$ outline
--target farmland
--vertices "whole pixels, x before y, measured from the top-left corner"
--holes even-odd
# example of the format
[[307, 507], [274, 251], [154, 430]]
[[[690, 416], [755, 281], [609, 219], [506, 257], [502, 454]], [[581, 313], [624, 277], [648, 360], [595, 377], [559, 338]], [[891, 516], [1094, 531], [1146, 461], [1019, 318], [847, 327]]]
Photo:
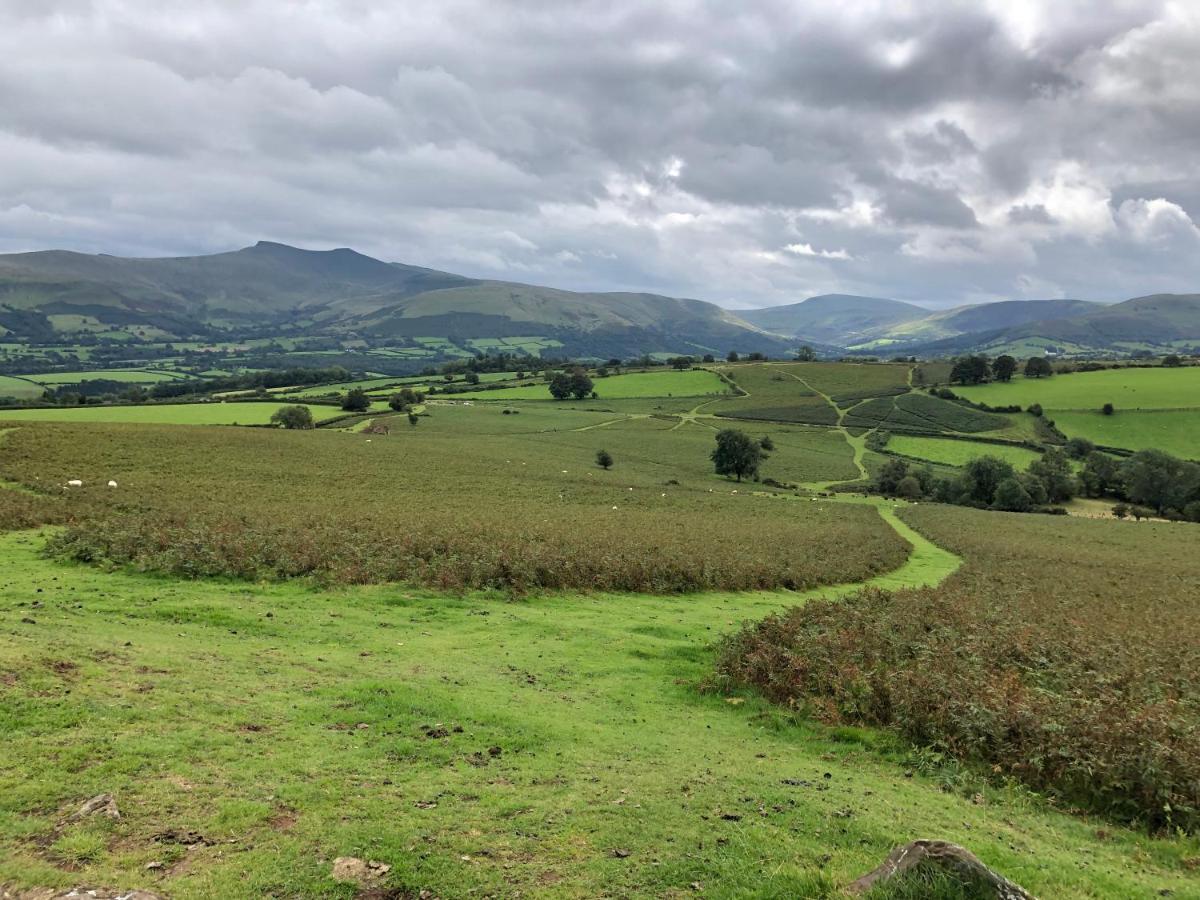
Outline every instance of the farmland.
[[1177, 369], [1151, 368], [1121, 368], [1037, 378], [1014, 377], [1010, 383], [996, 382], [984, 385], [955, 388], [956, 392], [970, 400], [995, 406], [1016, 405], [1025, 407], [1036, 402], [1048, 410], [1097, 410], [1105, 403], [1111, 403], [1119, 409], [1167, 409], [1200, 408], [1200, 366]]
[[905, 456], [951, 466], [962, 466], [972, 459], [986, 454], [1003, 459], [1020, 470], [1039, 457], [1037, 453], [1024, 447], [946, 439], [900, 434], [892, 436], [887, 444], [887, 451]]
[[[91, 423], [168, 424], [175, 425], [263, 425], [268, 423], [271, 416], [283, 404], [276, 402], [183, 403], [181, 404], [148, 404], [133, 406], [97, 406], [0, 410], [0, 422], [22, 423], [39, 422]], [[315, 419], [331, 418], [342, 413], [335, 407], [323, 406], [310, 406]]]
[[[594, 389], [601, 399], [634, 399], [664, 397], [700, 397], [725, 393], [728, 389], [724, 383], [712, 373], [704, 370], [693, 370], [678, 372], [631, 373], [594, 379]], [[473, 395], [469, 393], [462, 395], [464, 399], [509, 400], [551, 400], [547, 387], [544, 383], [519, 387], [492, 389]]]
[[1100, 445], [1135, 450], [1156, 448], [1186, 459], [1200, 458], [1200, 407], [1189, 410], [1165, 409], [1121, 410], [1107, 416], [1098, 411], [1055, 411], [1051, 413], [1058, 428], [1068, 436], [1086, 438]]
[[[833, 492], [889, 458], [864, 449], [873, 430], [892, 431], [884, 452], [931, 460], [949, 474], [984, 452], [1022, 467], [1038, 455], [1028, 448], [962, 439], [981, 434], [1036, 441], [1035, 416], [994, 414], [908, 388], [907, 364], [714, 364], [745, 393], [736, 396], [714, 371], [649, 370], [596, 379], [598, 399], [552, 401], [544, 384], [429, 398], [413, 425], [377, 400], [368, 416], [391, 433], [203, 426], [264, 423], [287, 396], [271, 401], [11, 410], [0, 417], [0, 520], [0, 616], [0, 773], [0, 885], [136, 885], [180, 898], [221, 895], [350, 896], [329, 877], [334, 857], [353, 855], [393, 866], [384, 884], [399, 895], [833, 897], [904, 839], [933, 836], [961, 843], [1039, 896], [1085, 900], [1188, 892], [1200, 843], [1193, 834], [1197, 619], [1190, 603], [1195, 525], [1018, 515]], [[709, 456], [718, 429], [732, 427], [769, 449], [758, 482], [717, 477]], [[85, 799], [104, 790], [116, 795], [123, 818], [63, 821]], [[333, 394], [352, 386], [389, 387], [355, 381], [302, 389]], [[336, 406], [312, 406], [316, 419], [342, 415]]]

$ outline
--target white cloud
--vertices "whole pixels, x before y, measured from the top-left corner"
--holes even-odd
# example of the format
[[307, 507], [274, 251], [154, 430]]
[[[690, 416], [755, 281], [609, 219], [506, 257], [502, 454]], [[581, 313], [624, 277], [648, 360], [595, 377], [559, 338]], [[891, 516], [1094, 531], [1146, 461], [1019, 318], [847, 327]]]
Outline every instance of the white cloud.
[[830, 250], [820, 250], [813, 248], [811, 244], [807, 243], [792, 243], [785, 246], [786, 250], [796, 255], [838, 260], [849, 260], [853, 258], [845, 249]]

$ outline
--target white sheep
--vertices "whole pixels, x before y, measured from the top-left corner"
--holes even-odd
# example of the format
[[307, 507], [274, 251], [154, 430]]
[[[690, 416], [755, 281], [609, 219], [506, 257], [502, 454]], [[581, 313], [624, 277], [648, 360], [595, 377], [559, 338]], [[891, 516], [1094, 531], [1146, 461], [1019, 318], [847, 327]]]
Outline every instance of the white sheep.
[[72, 479], [67, 482], [67, 486], [72, 487], [81, 487], [83, 484], [82, 480], [76, 479]]
[[108, 488], [117, 488], [119, 483], [115, 480], [109, 480], [107, 484]]

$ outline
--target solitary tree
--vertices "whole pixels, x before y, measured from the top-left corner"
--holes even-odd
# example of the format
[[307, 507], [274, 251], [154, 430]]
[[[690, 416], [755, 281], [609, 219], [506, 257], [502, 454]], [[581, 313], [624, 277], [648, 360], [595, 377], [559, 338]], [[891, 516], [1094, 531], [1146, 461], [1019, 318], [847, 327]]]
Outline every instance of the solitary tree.
[[1032, 357], [1027, 360], [1024, 371], [1025, 376], [1029, 378], [1040, 378], [1053, 375], [1053, 370], [1049, 361], [1043, 357]]
[[363, 412], [370, 408], [371, 404], [371, 399], [362, 387], [352, 389], [343, 397], [342, 404], [343, 411], [358, 412]]
[[410, 426], [415, 426], [419, 423], [419, 418], [417, 414], [410, 410], [408, 413], [407, 418]]
[[599, 449], [596, 454], [596, 462], [602, 469], [607, 470], [613, 465], [613, 459], [610, 453], [604, 449]]
[[729, 363], [737, 362], [740, 360], [740, 356], [737, 351], [729, 351], [726, 358]]
[[763, 456], [761, 446], [746, 434], [735, 429], [724, 429], [716, 435], [717, 448], [712, 451], [711, 456], [717, 474], [736, 477], [739, 482], [745, 477], [756, 475]]
[[572, 382], [571, 377], [564, 373], [559, 372], [555, 374], [551, 379], [548, 386], [551, 395], [557, 400], [564, 400], [570, 397], [572, 392]]
[[759, 444], [762, 450], [770, 452], [775, 450], [775, 445], [772, 438], [768, 435], [765, 435], [760, 439]]
[[1171, 354], [1164, 357], [1161, 364], [1165, 367], [1179, 367], [1183, 365], [1182, 358], [1176, 354]]
[[1115, 411], [1115, 407], [1110, 401], [1102, 405], [1101, 411], [1103, 415], [1108, 416], [1112, 416]]
[[475, 371], [470, 371], [465, 374], [464, 379], [468, 384], [477, 385], [480, 381], [480, 377]]
[[1003, 382], [1009, 382], [1017, 369], [1017, 360], [1010, 355], [1005, 354], [996, 358], [992, 365], [993, 374], [996, 380]]
[[810, 362], [816, 360], [816, 354], [812, 347], [807, 345], [802, 345], [798, 350], [796, 356], [797, 361]]
[[687, 370], [691, 368], [694, 362], [693, 358], [689, 356], [681, 356], [670, 359], [669, 362], [672, 367], [677, 370]]
[[308, 407], [300, 405], [283, 406], [273, 414], [270, 419], [271, 423], [290, 430], [301, 430], [312, 429], [314, 425], [313, 417]]

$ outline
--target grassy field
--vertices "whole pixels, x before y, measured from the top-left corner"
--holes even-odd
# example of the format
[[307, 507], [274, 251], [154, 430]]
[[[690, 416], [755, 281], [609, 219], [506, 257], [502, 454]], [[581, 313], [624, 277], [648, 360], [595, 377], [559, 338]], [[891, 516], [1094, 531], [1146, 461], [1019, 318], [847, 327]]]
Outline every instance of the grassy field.
[[987, 455], [1003, 459], [1018, 469], [1023, 469], [1040, 456], [1037, 452], [1021, 447], [999, 445], [949, 439], [897, 434], [892, 436], [887, 445], [888, 450], [901, 455], [951, 466], [961, 466], [977, 457]]
[[[23, 423], [42, 422], [87, 423], [129, 423], [185, 425], [259, 425], [268, 423], [272, 414], [284, 404], [276, 402], [229, 402], [225, 403], [162, 404], [147, 404], [132, 406], [98, 406], [0, 410], [0, 422]], [[316, 421], [342, 415], [341, 411], [332, 406], [311, 406], [310, 409]], [[382, 409], [386, 409], [386, 404], [377, 404]]]
[[[1190, 878], [1181, 861], [1197, 848], [1110, 827], [1099, 841], [1094, 824], [1053, 811], [1019, 791], [982, 786], [969, 794], [946, 789], [938, 769], [917, 771], [884, 738], [865, 730], [821, 727], [747, 694], [710, 695], [695, 689], [711, 670], [713, 641], [746, 616], [762, 616], [781, 603], [776, 594], [703, 595], [684, 599], [602, 595], [505, 602], [487, 594], [458, 597], [387, 587], [317, 592], [293, 585], [181, 582], [53, 564], [37, 555], [40, 539], [23, 534], [0, 538], [6, 569], [0, 585], [0, 716], [7, 737], [0, 749], [0, 882], [18, 885], [96, 883], [138, 885], [178, 898], [256, 895], [347, 897], [353, 892], [329, 879], [333, 857], [355, 855], [392, 864], [389, 886], [444, 896], [684, 896], [701, 888], [706, 896], [835, 898], [841, 885], [876, 865], [895, 843], [929, 834], [960, 842], [1042, 897], [1079, 898], [1148, 896], [1165, 888], [1185, 897]], [[123, 818], [55, 826], [83, 800], [103, 790], [115, 794]]]
[[[1170, 800], [1169, 824], [1190, 822], [1197, 666], [1192, 526], [1011, 515], [822, 492], [885, 459], [864, 449], [862, 431], [885, 422], [925, 423], [926, 429], [1012, 431], [1032, 416], [994, 416], [904, 389], [908, 366], [785, 364], [728, 367], [749, 395], [607, 394], [605, 385], [712, 373], [651, 372], [598, 380], [599, 400], [537, 402], [485, 393], [434, 399], [416, 426], [376, 405], [392, 434], [40, 421], [29, 413], [237, 412], [278, 403], [28, 410], [0, 429], [0, 528], [54, 527], [0, 537], [0, 886], [138, 886], [170, 896], [356, 896], [329, 878], [334, 857], [352, 855], [392, 865], [382, 896], [680, 896], [833, 898], [897, 844], [922, 836], [958, 841], [1038, 896], [1079, 900], [1192, 894], [1200, 840], [1165, 830], [1155, 791]], [[791, 681], [720, 680], [720, 641], [746, 623], [792, 607], [816, 610], [842, 656], [801, 655], [811, 671], [836, 658], [825, 687], [778, 706]], [[717, 430], [729, 426], [774, 443], [758, 484], [715, 477], [709, 457]], [[1008, 449], [897, 433], [891, 442], [931, 455]], [[114, 793], [123, 818], [67, 821], [70, 811], [101, 790]], [[867, 634], [908, 652], [878, 671], [862, 656]], [[890, 721], [859, 714], [854, 704], [881, 697], [905, 707]], [[595, 465], [600, 448], [615, 459], [610, 471]], [[783, 418], [822, 415], [825, 428]], [[884, 890], [870, 900], [923, 895]]]
[[45, 390], [43, 386], [24, 377], [17, 377], [0, 375], [0, 397], [12, 397], [20, 400], [40, 398]]
[[41, 385], [54, 387], [77, 384], [85, 380], [106, 380], [130, 384], [152, 384], [164, 381], [178, 380], [190, 377], [183, 373], [164, 369], [98, 369], [89, 371], [58, 372], [20, 376]]
[[1111, 402], [1119, 409], [1165, 409], [1200, 408], [1200, 367], [1179, 368], [1126, 368], [1057, 375], [1040, 379], [1028, 379], [1018, 375], [1009, 383], [996, 382], [978, 386], [954, 387], [955, 392], [970, 400], [995, 406], [1040, 404], [1047, 410], [1098, 410], [1105, 403]]
[[[687, 371], [638, 372], [593, 379], [595, 392], [602, 399], [626, 399], [684, 397], [700, 397], [723, 394], [728, 390], [725, 384], [711, 372], [696, 369]], [[553, 400], [545, 383], [484, 391], [475, 394], [465, 393], [457, 396], [463, 399], [480, 400]]]
[[1200, 459], [1200, 408], [1191, 410], [1118, 410], [1113, 416], [1106, 416], [1097, 411], [1055, 411], [1051, 414], [1057, 427], [1069, 437], [1084, 437], [1100, 445], [1135, 450], [1157, 448], [1185, 459]]

